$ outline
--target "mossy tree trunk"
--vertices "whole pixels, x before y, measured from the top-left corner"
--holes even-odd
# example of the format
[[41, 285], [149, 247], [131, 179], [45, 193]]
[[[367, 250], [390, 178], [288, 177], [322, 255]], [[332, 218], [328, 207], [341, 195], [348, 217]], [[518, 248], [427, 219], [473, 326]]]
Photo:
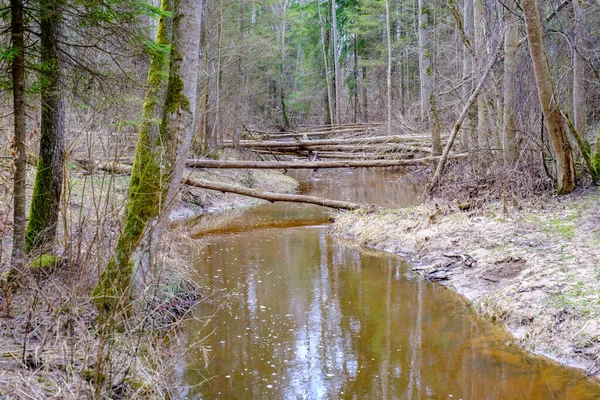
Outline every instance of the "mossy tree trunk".
[[[143, 261], [153, 243], [157, 243], [161, 232], [161, 218], [165, 217], [179, 186], [186, 154], [191, 144], [197, 86], [201, 3], [188, 0], [175, 0], [173, 7], [173, 18], [172, 41], [169, 40], [166, 12], [171, 11], [167, 0], [162, 0], [161, 8], [165, 13], [160, 19], [157, 32], [156, 45], [148, 75], [148, 84], [144, 107], [144, 117], [138, 140], [130, 184], [124, 225], [114, 252], [94, 292], [94, 296], [100, 309], [108, 314], [105, 318], [112, 318], [114, 313], [128, 308], [131, 296], [131, 288], [134, 275], [133, 260], [134, 253], [140, 254]], [[163, 88], [168, 73], [168, 82], [165, 92]]]
[[564, 123], [553, 94], [553, 85], [551, 79], [542, 32], [541, 20], [537, 0], [524, 0], [523, 5], [529, 49], [534, 71], [540, 104], [553, 146], [556, 158], [557, 180], [557, 190], [560, 195], [573, 191], [575, 187], [575, 173], [571, 147], [565, 132]]
[[[161, 129], [172, 149], [171, 158], [169, 162], [166, 198], [167, 211], [173, 205], [181, 187], [181, 181], [192, 142], [197, 94], [197, 84], [200, 58], [199, 53], [199, 41], [201, 29], [202, 1], [186, 0], [176, 0], [177, 7], [173, 30], [173, 36], [169, 80]], [[158, 228], [162, 227], [167, 218], [163, 218]], [[160, 228], [155, 236], [160, 237]]]
[[[165, 13], [159, 20], [156, 36], [156, 44], [152, 54], [152, 60], [148, 73], [146, 93], [143, 109], [143, 121], [140, 129], [129, 187], [128, 199], [124, 219], [124, 225], [113, 254], [94, 292], [94, 297], [101, 311], [114, 312], [118, 306], [127, 305], [129, 298], [129, 291], [132, 280], [133, 269], [131, 258], [138, 245], [151, 226], [151, 222], [158, 216], [163, 206], [164, 179], [163, 160], [170, 160], [167, 153], [171, 150], [162, 134], [161, 125], [164, 103], [165, 93], [162, 89], [168, 72], [170, 42], [167, 23], [168, 18]], [[161, 0], [161, 10], [166, 13], [170, 12], [169, 0]]]
[[58, 57], [59, 41], [62, 30], [61, 1], [55, 0], [41, 0], [40, 5], [40, 59], [42, 66], [41, 79], [44, 85], [41, 91], [41, 125], [39, 154], [26, 236], [26, 251], [31, 252], [35, 250], [46, 251], [53, 246], [59, 214], [59, 207], [62, 189], [63, 177], [65, 142], [65, 114], [63, 98], [60, 87], [61, 83], [61, 69]]

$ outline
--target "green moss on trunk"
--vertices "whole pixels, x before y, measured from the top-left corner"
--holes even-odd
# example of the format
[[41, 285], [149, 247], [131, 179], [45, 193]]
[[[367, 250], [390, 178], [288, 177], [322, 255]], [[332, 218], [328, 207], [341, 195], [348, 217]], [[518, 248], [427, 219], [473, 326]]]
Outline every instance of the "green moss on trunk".
[[162, 207], [167, 180], [164, 176], [168, 170], [164, 160], [170, 160], [170, 143], [161, 135], [162, 107], [163, 100], [161, 93], [168, 70], [170, 47], [167, 19], [170, 15], [169, 0], [161, 0], [161, 10], [165, 13], [160, 17], [156, 36], [156, 46], [152, 47], [152, 60], [148, 75], [146, 96], [145, 96], [143, 121], [138, 139], [129, 187], [128, 200], [124, 218], [125, 222], [114, 252], [93, 294], [99, 308], [107, 312], [114, 312], [121, 308], [125, 308], [129, 302], [133, 271], [131, 257], [151, 223], [158, 215]]
[[44, 84], [41, 90], [41, 108], [40, 147], [29, 218], [26, 232], [25, 249], [28, 253], [35, 249], [48, 250], [54, 243], [59, 214], [59, 207], [63, 182], [65, 119], [64, 104], [60, 88], [61, 70], [58, 58], [59, 46], [58, 40], [62, 32], [62, 18], [61, 14], [62, 0], [40, 0], [40, 61], [44, 67], [41, 71], [40, 79]]

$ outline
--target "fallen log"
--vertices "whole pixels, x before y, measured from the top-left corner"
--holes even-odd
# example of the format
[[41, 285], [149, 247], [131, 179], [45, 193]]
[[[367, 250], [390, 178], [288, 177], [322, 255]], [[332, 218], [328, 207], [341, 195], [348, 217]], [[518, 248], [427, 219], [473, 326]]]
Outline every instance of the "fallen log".
[[332, 129], [348, 127], [373, 127], [382, 126], [382, 123], [370, 122], [357, 123], [338, 124], [322, 125], [299, 125], [298, 128], [301, 129]]
[[[328, 151], [355, 153], [363, 152], [382, 153], [398, 153], [405, 154], [422, 153], [431, 154], [431, 147], [415, 146], [400, 144], [392, 144], [388, 145], [382, 144], [377, 145], [322, 145], [299, 147], [289, 146], [291, 147], [280, 147], [269, 151], [275, 152], [288, 152], [301, 154], [307, 151], [319, 152], [319, 154]], [[262, 149], [268, 152], [270, 149]], [[261, 149], [250, 149], [256, 151]]]
[[[249, 140], [241, 141], [238, 146], [248, 148], [269, 148], [292, 147], [301, 147], [323, 145], [337, 145], [360, 144], [394, 143], [421, 141], [429, 139], [427, 136], [419, 136], [413, 135], [409, 136], [393, 135], [391, 136], [380, 136], [363, 138], [341, 139], [300, 140], [290, 141], [247, 141]], [[227, 147], [233, 146], [233, 142], [228, 141], [223, 144]]]
[[[416, 152], [431, 153], [431, 148], [420, 146], [407, 145], [399, 143], [392, 144], [373, 144], [341, 145], [307, 145], [302, 147], [301, 150], [324, 151], [358, 152]], [[291, 146], [289, 147], [283, 147], [277, 149], [279, 150], [293, 150], [299, 148], [295, 146]]]
[[[362, 205], [355, 203], [337, 200], [328, 199], [315, 196], [291, 194], [284, 194], [264, 191], [204, 180], [198, 180], [187, 177], [183, 177], [181, 183], [188, 186], [218, 191], [226, 193], [232, 193], [249, 197], [257, 198], [273, 202], [288, 202], [312, 204], [337, 209], [351, 210], [364, 209], [371, 211], [375, 210], [379, 207], [372, 205]], [[98, 165], [97, 169], [110, 173], [127, 174], [131, 174], [132, 166], [123, 164], [109, 162]]]
[[275, 133], [269, 133], [264, 135], [271, 139], [280, 139], [289, 138], [316, 136], [335, 135], [339, 134], [356, 133], [364, 134], [373, 133], [377, 131], [372, 128], [352, 128], [350, 129], [339, 130], [317, 131], [297, 132]]
[[[381, 159], [390, 158], [384, 153], [357, 153], [341, 152], [319, 151], [317, 155], [321, 158], [330, 158], [353, 159], [353, 160], [360, 159]], [[308, 157], [308, 150], [286, 151], [282, 151], [276, 150], [272, 151], [259, 149], [253, 149], [252, 152], [259, 154], [290, 156], [301, 157]]]
[[[192, 160], [187, 160], [186, 166], [192, 168], [213, 168], [236, 169], [309, 169], [332, 168], [360, 168], [383, 167], [412, 166], [425, 164], [439, 159], [439, 156], [434, 156], [415, 159], [395, 160], [359, 160], [337, 161], [296, 162], [270, 161], [249, 161], [227, 160], [206, 160], [202, 159]], [[457, 154], [452, 157], [464, 157], [468, 154]]]
[[314, 196], [291, 194], [285, 194], [269, 192], [226, 184], [201, 180], [196, 180], [189, 178], [184, 178], [182, 182], [189, 186], [242, 195], [244, 196], [262, 199], [272, 202], [290, 202], [312, 204], [336, 209], [355, 210], [363, 208], [369, 210], [375, 210], [377, 206], [366, 206], [344, 201], [334, 200]]

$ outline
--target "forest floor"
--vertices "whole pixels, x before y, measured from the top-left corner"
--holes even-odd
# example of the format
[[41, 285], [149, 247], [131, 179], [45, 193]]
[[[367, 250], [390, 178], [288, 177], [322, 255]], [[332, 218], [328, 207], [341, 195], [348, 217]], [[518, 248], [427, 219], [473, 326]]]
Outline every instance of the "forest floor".
[[[7, 283], [4, 275], [0, 286], [10, 288], [11, 308], [7, 317], [5, 293], [0, 293], [0, 398], [15, 399], [42, 399], [54, 397], [69, 399], [90, 398], [94, 389], [99, 341], [96, 323], [97, 310], [90, 296], [98, 276], [98, 272], [107, 262], [119, 231], [127, 193], [129, 179], [128, 175], [112, 175], [97, 171], [91, 175], [74, 164], [69, 164], [65, 200], [58, 237], [68, 243], [61, 243], [60, 265], [53, 265], [48, 272], [31, 267], [14, 287], [3, 286]], [[160, 311], [150, 316], [151, 324], [133, 321], [130, 325], [147, 328], [121, 331], [110, 340], [110, 356], [101, 375], [111, 382], [105, 395], [112, 398], [156, 398], [170, 384], [169, 377], [177, 365], [177, 353], [185, 354], [186, 349], [179, 349], [177, 343], [176, 324], [172, 317], [180, 303], [189, 302], [189, 293], [185, 291], [187, 261], [179, 255], [178, 244], [186, 241], [187, 233], [175, 223], [165, 236], [165, 248], [160, 256], [166, 273], [158, 279], [160, 286], [149, 298], [141, 298], [139, 307]], [[254, 205], [262, 201], [237, 195], [184, 186], [179, 204], [169, 216], [173, 222], [207, 213]], [[299, 183], [278, 171], [215, 170], [189, 170], [184, 173], [191, 177], [276, 192], [293, 192]], [[7, 217], [0, 229], [4, 260], [10, 260], [11, 227]], [[10, 216], [10, 196], [1, 196], [0, 207]], [[28, 193], [30, 197], [33, 182], [29, 182]], [[33, 180], [33, 169], [27, 176]], [[166, 344], [165, 335], [171, 339]]]
[[461, 211], [456, 203], [430, 202], [404, 209], [382, 210], [372, 213], [357, 211], [339, 215], [332, 227], [332, 234], [354, 243], [403, 255], [415, 264], [413, 270], [433, 281], [437, 281], [468, 298], [479, 315], [507, 327], [518, 343], [527, 349], [554, 359], [562, 363], [584, 369], [589, 376], [597, 376], [600, 371], [600, 193], [596, 188], [583, 190], [567, 196], [546, 196], [526, 202], [513, 200], [491, 203], [474, 211]]

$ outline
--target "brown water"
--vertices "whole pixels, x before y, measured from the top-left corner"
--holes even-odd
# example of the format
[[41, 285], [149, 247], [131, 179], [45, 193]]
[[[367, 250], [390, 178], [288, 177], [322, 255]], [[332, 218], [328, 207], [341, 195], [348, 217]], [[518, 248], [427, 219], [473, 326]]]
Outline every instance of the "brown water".
[[[188, 340], [192, 342], [215, 330], [207, 340], [209, 352], [189, 354], [180, 372], [180, 398], [206, 399], [600, 399], [600, 388], [584, 377], [581, 371], [562, 367], [546, 359], [528, 354], [511, 344], [509, 336], [501, 329], [477, 318], [461, 297], [446, 289], [415, 276], [402, 258], [383, 253], [366, 251], [342, 244], [327, 234], [327, 210], [310, 206], [274, 204], [221, 216], [197, 227], [198, 233], [210, 231], [201, 238], [202, 244], [194, 256], [200, 278], [226, 293], [234, 293], [226, 307], [217, 309], [218, 301], [200, 306], [203, 315], [215, 314], [207, 327], [198, 322], [188, 327]], [[331, 171], [305, 183], [304, 190], [336, 198], [389, 205], [400, 205], [412, 203], [421, 188], [391, 183], [397, 176], [358, 170], [352, 174]]]

